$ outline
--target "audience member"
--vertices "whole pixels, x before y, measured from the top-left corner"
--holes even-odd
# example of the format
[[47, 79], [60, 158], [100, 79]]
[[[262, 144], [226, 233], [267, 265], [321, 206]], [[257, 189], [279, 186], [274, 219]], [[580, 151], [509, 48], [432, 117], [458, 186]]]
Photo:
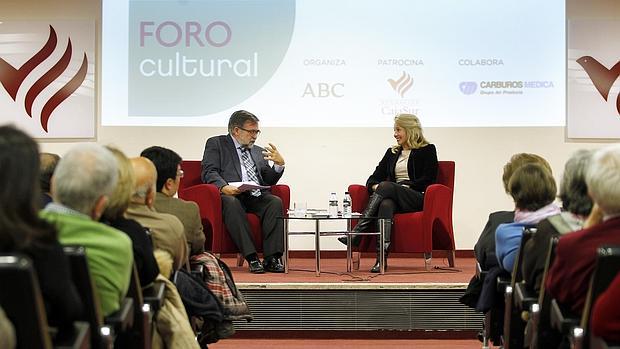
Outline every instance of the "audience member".
[[148, 159], [143, 157], [131, 158], [131, 163], [136, 177], [136, 181], [134, 191], [126, 215], [129, 218], [137, 221], [151, 232], [154, 248], [165, 252], [171, 258], [172, 264], [172, 270], [167, 266], [167, 263], [160, 258], [157, 258], [160, 271], [164, 276], [169, 277], [173, 269], [178, 270], [187, 263], [187, 245], [183, 225], [176, 216], [164, 213], [157, 212], [154, 207], [155, 195], [156, 191], [155, 188], [157, 177], [156, 169], [152, 162]]
[[156, 168], [157, 172], [157, 191], [154, 206], [158, 212], [171, 214], [177, 217], [183, 224], [186, 238], [190, 246], [190, 255], [196, 255], [204, 252], [205, 237], [201, 220], [198, 206], [195, 202], [182, 200], [174, 197], [179, 187], [180, 180], [183, 176], [183, 171], [181, 167], [182, 158], [175, 152], [169, 149], [157, 146], [152, 146], [142, 151], [141, 156], [147, 158], [152, 161]]
[[582, 313], [589, 284], [589, 280], [595, 267], [596, 249], [602, 245], [620, 245], [620, 145], [616, 145], [597, 150], [593, 156], [586, 174], [586, 181], [590, 197], [598, 209], [593, 209], [591, 214], [597, 214], [596, 210], [600, 210], [602, 214], [602, 222], [579, 231], [560, 237], [556, 251], [556, 256], [545, 281], [546, 290], [561, 304], [568, 306], [578, 315]]
[[496, 231], [496, 255], [501, 268], [512, 273], [514, 261], [520, 245], [524, 228], [531, 228], [547, 217], [560, 213], [560, 208], [553, 202], [556, 194], [556, 186], [554, 178], [548, 170], [539, 164], [531, 164], [520, 166], [510, 178], [509, 185], [510, 194], [515, 202], [515, 215], [513, 223], [500, 224]]
[[594, 335], [601, 337], [605, 340], [615, 343], [620, 343], [620, 303], [618, 300], [620, 296], [620, 274], [617, 274], [615, 278], [605, 291], [601, 294], [600, 294], [593, 307], [591, 315], [591, 328]]
[[[496, 250], [495, 245], [495, 233], [497, 228], [500, 224], [514, 222], [514, 211], [497, 211], [490, 214], [487, 222], [477, 242], [474, 247], [475, 255], [478, 262], [483, 270], [488, 270], [499, 264], [495, 254]], [[528, 163], [537, 163], [543, 166], [552, 174], [552, 169], [546, 160], [537, 154], [525, 153], [517, 153], [512, 156], [509, 161], [504, 165], [502, 177], [503, 186], [506, 193], [510, 195], [509, 186], [509, 181], [516, 169]]]
[[135, 178], [131, 162], [120, 150], [108, 147], [117, 160], [119, 177], [117, 185], [110, 198], [102, 219], [114, 227], [126, 233], [131, 239], [133, 243], [134, 259], [140, 278], [141, 285], [146, 286], [156, 279], [160, 282], [164, 282], [166, 288], [164, 301], [160, 310], [157, 314], [155, 331], [158, 332], [152, 347], [183, 348], [194, 348], [198, 346], [189, 322], [188, 317], [177, 290], [174, 284], [160, 274], [157, 262], [155, 258], [152, 243], [147, 230], [135, 220], [126, 218], [124, 215], [130, 203], [134, 188]]
[[82, 309], [80, 297], [72, 281], [70, 267], [58, 239], [58, 234], [55, 228], [37, 215], [40, 199], [40, 189], [39, 180], [40, 162], [37, 144], [25, 133], [11, 126], [0, 126], [0, 183], [4, 184], [0, 194], [0, 253], [24, 253], [32, 259], [45, 305], [48, 322], [51, 326], [59, 327], [61, 331], [72, 328], [72, 324], [81, 314]]
[[[107, 316], [120, 308], [120, 304], [128, 289], [133, 262], [131, 240], [122, 232], [98, 222], [117, 181], [118, 173], [116, 161], [112, 154], [102, 146], [94, 144], [79, 144], [71, 149], [59, 162], [52, 180], [52, 194], [54, 201], [46, 206], [41, 215], [58, 229], [60, 242], [67, 245], [80, 245], [85, 247], [90, 272], [98, 293], [102, 314]], [[56, 281], [61, 286], [65, 286]]]
[[541, 221], [537, 226], [537, 232], [524, 246], [522, 273], [528, 289], [537, 294], [540, 290], [548, 251], [551, 237], [557, 236], [581, 229], [585, 220], [592, 208], [592, 201], [588, 194], [588, 189], [585, 180], [585, 174], [593, 152], [589, 150], [580, 150], [574, 153], [566, 163], [560, 187], [559, 197], [562, 202], [563, 212], [549, 217]]
[[118, 167], [118, 179], [116, 187], [109, 198], [108, 204], [103, 214], [102, 221], [110, 226], [126, 233], [132, 241], [134, 260], [140, 279], [140, 283], [143, 287], [153, 282], [159, 273], [159, 269], [153, 253], [153, 248], [151, 239], [147, 230], [136, 221], [132, 219], [125, 218], [125, 213], [129, 205], [133, 191], [135, 180], [133, 169], [129, 160], [120, 150], [111, 147], [107, 147], [116, 158]]
[[41, 207], [45, 207], [48, 203], [52, 202], [51, 191], [50, 187], [51, 183], [51, 179], [58, 163], [60, 158], [57, 154], [49, 153], [40, 153], [40, 175], [39, 179], [41, 187], [42, 192]]
[[[231, 115], [228, 125], [228, 135], [213, 136], [207, 140], [202, 161], [202, 182], [216, 185], [221, 193], [223, 221], [233, 241], [248, 262], [250, 273], [262, 273], [266, 271], [278, 273], [284, 272], [284, 267], [281, 261], [284, 239], [284, 229], [282, 220], [276, 218], [283, 213], [282, 200], [267, 190], [254, 190], [242, 192], [230, 182], [251, 181], [261, 185], [275, 185], [283, 174], [285, 161], [275, 146], [271, 143], [265, 148], [254, 145], [260, 132], [258, 118], [250, 112], [239, 110]], [[245, 212], [257, 213], [261, 222], [263, 237], [264, 263], [260, 263], [252, 237], [250, 226]], [[274, 165], [270, 166], [268, 161], [273, 161]]]
[[[502, 270], [499, 266], [498, 260], [496, 256], [495, 241], [495, 233], [497, 228], [500, 224], [514, 222], [514, 211], [497, 211], [490, 214], [487, 222], [481, 233], [477, 242], [474, 247], [475, 255], [477, 262], [482, 270], [487, 271], [492, 271], [492, 275], [490, 278], [497, 276]], [[485, 299], [481, 299], [481, 294], [483, 290], [483, 283], [479, 277], [474, 274], [464, 294], [460, 299], [460, 302], [473, 308], [480, 309], [488, 309], [493, 303], [493, 285], [489, 284], [489, 290], [487, 290]], [[502, 180], [505, 193], [509, 194], [509, 181], [515, 170], [525, 164], [531, 163], [535, 163], [539, 164], [545, 168], [551, 173], [551, 168], [547, 161], [539, 155], [527, 153], [518, 153], [513, 155], [503, 168]]]

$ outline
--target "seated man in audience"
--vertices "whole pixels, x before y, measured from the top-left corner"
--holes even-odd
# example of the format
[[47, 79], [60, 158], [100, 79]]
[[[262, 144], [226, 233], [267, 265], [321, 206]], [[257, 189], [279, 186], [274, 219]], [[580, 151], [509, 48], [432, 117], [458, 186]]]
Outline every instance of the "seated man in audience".
[[601, 214], [601, 221], [584, 229], [561, 237], [556, 248], [556, 256], [544, 284], [550, 295], [563, 305], [570, 306], [572, 311], [578, 315], [582, 313], [591, 277], [595, 267], [596, 251], [601, 245], [620, 245], [620, 145], [615, 145], [598, 150], [593, 157], [586, 174], [586, 181], [590, 195], [595, 205], [592, 211], [591, 216]]
[[156, 168], [149, 159], [142, 157], [137, 158], [132, 158], [131, 162], [136, 180], [135, 185], [134, 192], [126, 214], [127, 218], [135, 220], [150, 231], [154, 248], [165, 251], [171, 259], [172, 265], [168, 266], [161, 258], [157, 258], [160, 271], [164, 276], [169, 277], [172, 271], [180, 269], [187, 261], [187, 245], [183, 225], [176, 216], [164, 213], [159, 213], [154, 209], [155, 195], [156, 191], [155, 188], [157, 177]]
[[41, 207], [45, 207], [48, 203], [52, 202], [51, 191], [50, 187], [51, 183], [51, 179], [58, 163], [60, 158], [57, 154], [49, 153], [40, 153], [40, 181], [42, 196]]
[[102, 314], [107, 316], [120, 308], [120, 303], [127, 293], [133, 262], [133, 257], [131, 241], [125, 234], [98, 221], [106, 207], [108, 196], [113, 190], [117, 180], [117, 167], [115, 158], [107, 149], [95, 144], [80, 144], [70, 150], [58, 164], [52, 182], [52, 193], [54, 201], [46, 206], [40, 215], [58, 229], [60, 243], [67, 245], [80, 245], [85, 247], [90, 271], [99, 296]]
[[195, 202], [182, 200], [174, 197], [179, 187], [180, 180], [183, 175], [181, 164], [182, 158], [175, 152], [169, 149], [157, 146], [153, 146], [142, 151], [141, 156], [150, 159], [156, 167], [157, 173], [157, 189], [156, 198], [154, 204], [155, 208], [158, 212], [171, 214], [177, 217], [183, 223], [186, 238], [190, 246], [190, 255], [196, 255], [204, 252], [204, 248], [205, 238], [199, 212], [198, 206]]

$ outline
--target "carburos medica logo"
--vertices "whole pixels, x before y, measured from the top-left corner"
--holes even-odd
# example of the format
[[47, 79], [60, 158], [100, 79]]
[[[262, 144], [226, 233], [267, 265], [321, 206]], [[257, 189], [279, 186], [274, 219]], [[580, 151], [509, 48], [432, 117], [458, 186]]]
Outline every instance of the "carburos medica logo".
[[[34, 70], [51, 56], [58, 44], [58, 38], [55, 30], [50, 24], [49, 29], [49, 36], [46, 42], [40, 50], [18, 68], [16, 68], [0, 57], [0, 81], [11, 98], [15, 101], [19, 90], [25, 80]], [[35, 101], [41, 92], [61, 76], [68, 68], [73, 52], [71, 40], [70, 37], [64, 52], [61, 58], [47, 71], [32, 84], [26, 93], [24, 103], [24, 108], [29, 117], [33, 118], [32, 108]], [[81, 66], [71, 79], [57, 91], [45, 102], [40, 114], [41, 127], [47, 134], [48, 130], [48, 123], [55, 109], [80, 87], [84, 81], [87, 73], [88, 65], [87, 53], [83, 53]]]
[[188, 2], [170, 1], [143, 1], [131, 0], [129, 7], [128, 82], [129, 88], [128, 108], [130, 116], [206, 116], [236, 106], [250, 97], [266, 84], [276, 71], [288, 50], [294, 26], [295, 14], [295, 0], [268, 2], [253, 0], [209, 0]]
[[395, 92], [397, 92], [403, 99], [406, 92], [412, 87], [413, 83], [413, 79], [407, 72], [403, 71], [400, 77], [396, 80], [390, 78], [387, 81]]
[[[620, 60], [610, 69], [608, 69], [594, 58], [590, 56], [583, 56], [575, 61], [582, 66], [597, 90], [606, 102], [607, 100], [612, 86], [620, 75]], [[616, 102], [616, 110], [620, 116], [620, 94], [617, 95]]]

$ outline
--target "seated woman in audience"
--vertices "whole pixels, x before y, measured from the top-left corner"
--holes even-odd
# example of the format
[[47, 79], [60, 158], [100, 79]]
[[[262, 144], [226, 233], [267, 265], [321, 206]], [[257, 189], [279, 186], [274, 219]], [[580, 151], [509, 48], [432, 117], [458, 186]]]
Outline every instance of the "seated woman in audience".
[[557, 236], [581, 229], [593, 206], [592, 201], [588, 194], [588, 189], [585, 179], [585, 174], [593, 152], [589, 150], [580, 150], [574, 153], [566, 163], [560, 189], [559, 197], [562, 202], [563, 212], [543, 220], [537, 225], [537, 232], [525, 245], [524, 250], [522, 268], [523, 277], [528, 288], [533, 292], [539, 293], [551, 237]]
[[496, 255], [501, 268], [512, 273], [513, 264], [521, 242], [523, 228], [534, 227], [543, 219], [560, 213], [559, 207], [553, 202], [556, 194], [556, 186], [555, 181], [550, 172], [544, 167], [538, 164], [527, 164], [518, 168], [511, 177], [509, 181], [510, 194], [515, 202], [515, 218], [513, 223], [507, 223], [499, 225], [496, 231]]
[[[493, 267], [499, 265], [495, 253], [495, 231], [500, 224], [506, 223], [510, 223], [514, 221], [514, 211], [497, 211], [490, 214], [487, 222], [477, 242], [474, 247], [476, 258], [478, 262], [483, 270], [488, 270]], [[509, 184], [510, 179], [515, 171], [523, 165], [532, 163], [539, 164], [552, 173], [551, 167], [547, 161], [537, 154], [525, 153], [517, 153], [512, 156], [508, 162], [504, 165], [502, 177], [503, 186], [506, 194], [510, 195]]]
[[620, 274], [617, 274], [615, 278], [605, 291], [599, 296], [594, 305], [591, 316], [591, 327], [594, 335], [601, 337], [607, 341], [615, 343], [620, 343], [620, 303], [618, 300], [620, 296]]
[[583, 229], [560, 237], [556, 249], [555, 259], [548, 272], [545, 282], [545, 290], [561, 305], [570, 307], [571, 311], [578, 315], [582, 314], [592, 274], [596, 266], [597, 249], [603, 245], [620, 245], [620, 145], [614, 145], [597, 150], [593, 155], [586, 173], [586, 180], [589, 195], [592, 199], [594, 205], [589, 218], [596, 217], [591, 226], [585, 223]]
[[[514, 211], [497, 211], [491, 213], [486, 224], [481, 233], [477, 242], [474, 247], [475, 255], [476, 259], [482, 270], [489, 271], [495, 268], [500, 268], [495, 253], [495, 231], [500, 224], [506, 223], [510, 223], [514, 221]], [[506, 194], [510, 194], [509, 187], [509, 181], [516, 169], [526, 164], [531, 163], [539, 164], [552, 173], [551, 167], [545, 159], [538, 155], [529, 153], [518, 153], [513, 155], [503, 168], [502, 180], [504, 189]], [[473, 308], [486, 308], [486, 306], [478, 306], [479, 301], [483, 286], [481, 279], [475, 274], [471, 280], [464, 295], [460, 298], [460, 302]]]
[[[372, 174], [368, 179], [366, 185], [371, 196], [360, 220], [354, 228], [354, 232], [363, 232], [369, 229], [376, 220], [365, 217], [393, 218], [394, 213], [422, 211], [424, 200], [424, 192], [428, 186], [436, 181], [438, 163], [435, 145], [429, 143], [424, 137], [419, 119], [415, 115], [407, 114], [400, 114], [394, 118], [394, 134], [397, 144], [388, 149]], [[387, 225], [385, 232], [385, 245], [380, 247], [377, 241], [377, 260], [370, 272], [379, 273], [379, 252], [382, 247], [385, 251], [386, 262], [391, 239], [391, 225]], [[358, 235], [352, 239], [352, 245], [357, 246], [362, 237]], [[347, 243], [346, 237], [338, 239], [343, 243]]]
[[0, 253], [23, 253], [32, 259], [45, 305], [49, 325], [58, 327], [61, 332], [72, 329], [72, 322], [81, 315], [82, 310], [81, 301], [71, 277], [69, 264], [58, 241], [56, 230], [38, 216], [37, 209], [40, 205], [39, 162], [38, 146], [28, 135], [11, 126], [0, 126], [0, 183], [3, 183], [3, 188], [0, 192]]
[[120, 150], [111, 147], [107, 147], [116, 158], [118, 165], [118, 171], [119, 175], [116, 187], [113, 192], [109, 197], [108, 204], [102, 216], [102, 222], [126, 233], [132, 241], [132, 245], [134, 256], [134, 261], [140, 278], [140, 282], [143, 287], [148, 285], [153, 282], [159, 273], [159, 269], [153, 253], [153, 249], [151, 240], [146, 229], [134, 220], [125, 218], [125, 211], [127, 210], [133, 191], [135, 179], [130, 161]]

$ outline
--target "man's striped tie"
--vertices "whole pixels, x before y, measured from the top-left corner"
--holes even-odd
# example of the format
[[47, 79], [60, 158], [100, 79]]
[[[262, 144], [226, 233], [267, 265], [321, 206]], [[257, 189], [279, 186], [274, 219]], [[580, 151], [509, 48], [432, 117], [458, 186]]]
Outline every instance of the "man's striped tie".
[[[247, 175], [250, 181], [260, 184], [257, 175], [256, 169], [256, 165], [250, 160], [249, 156], [249, 152], [247, 148], [240, 148], [241, 152], [241, 158], [244, 166], [246, 170]], [[261, 191], [258, 189], [254, 189], [250, 192], [253, 196], [257, 197], [261, 195]]]

